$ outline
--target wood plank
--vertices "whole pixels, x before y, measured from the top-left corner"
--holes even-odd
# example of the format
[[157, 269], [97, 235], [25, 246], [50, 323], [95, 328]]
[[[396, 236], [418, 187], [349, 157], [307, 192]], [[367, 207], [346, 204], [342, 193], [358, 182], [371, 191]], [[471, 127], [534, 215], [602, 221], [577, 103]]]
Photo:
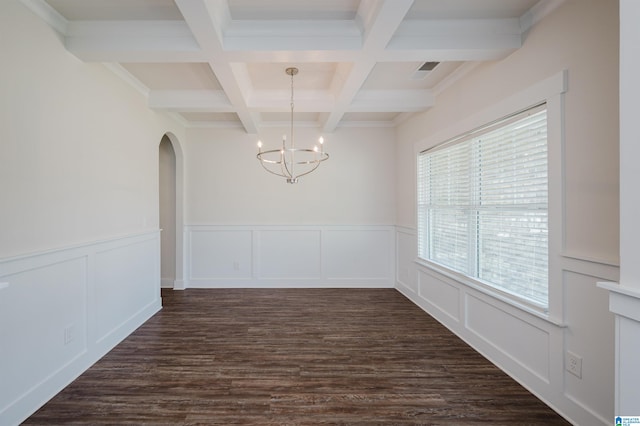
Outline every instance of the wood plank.
[[23, 424], [151, 424], [155, 425], [234, 424], [347, 424], [514, 425], [568, 425], [566, 421], [432, 318], [393, 289], [195, 289], [179, 291], [163, 289], [163, 309], [34, 414]]

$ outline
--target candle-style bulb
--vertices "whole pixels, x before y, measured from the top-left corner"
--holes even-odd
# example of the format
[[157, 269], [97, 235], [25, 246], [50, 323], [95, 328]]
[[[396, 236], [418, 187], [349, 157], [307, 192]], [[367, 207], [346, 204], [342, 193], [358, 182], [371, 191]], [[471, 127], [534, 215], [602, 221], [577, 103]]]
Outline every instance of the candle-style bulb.
[[324, 142], [324, 138], [321, 136], [319, 139], [319, 143], [322, 145]]
[[258, 150], [259, 149], [261, 149], [263, 145], [261, 141], [259, 140], [257, 143]]

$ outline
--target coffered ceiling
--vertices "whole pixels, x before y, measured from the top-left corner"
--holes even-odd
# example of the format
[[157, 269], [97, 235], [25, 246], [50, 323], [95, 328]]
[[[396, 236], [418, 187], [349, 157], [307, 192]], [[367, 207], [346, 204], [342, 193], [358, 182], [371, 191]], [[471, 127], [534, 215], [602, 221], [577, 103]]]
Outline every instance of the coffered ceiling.
[[[150, 108], [171, 112], [188, 126], [238, 126], [253, 134], [261, 127], [286, 125], [289, 119], [291, 81], [284, 68], [295, 65], [300, 71], [294, 79], [296, 125], [316, 126], [330, 133], [340, 126], [394, 126], [410, 115], [432, 107], [441, 91], [479, 62], [503, 58], [521, 46], [528, 29], [563, 0], [22, 0], [60, 33], [68, 50], [83, 61], [108, 63], [113, 70], [146, 94]], [[433, 70], [419, 71], [426, 62], [437, 62]]]

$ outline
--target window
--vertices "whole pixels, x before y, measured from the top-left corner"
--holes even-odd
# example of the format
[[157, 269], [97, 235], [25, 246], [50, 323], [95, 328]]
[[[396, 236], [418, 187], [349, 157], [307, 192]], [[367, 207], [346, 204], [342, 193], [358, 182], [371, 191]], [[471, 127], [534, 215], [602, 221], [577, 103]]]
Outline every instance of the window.
[[418, 157], [418, 256], [472, 278], [481, 284], [496, 289], [546, 310], [548, 306], [548, 201], [547, 112], [544, 104], [519, 113], [423, 152]]

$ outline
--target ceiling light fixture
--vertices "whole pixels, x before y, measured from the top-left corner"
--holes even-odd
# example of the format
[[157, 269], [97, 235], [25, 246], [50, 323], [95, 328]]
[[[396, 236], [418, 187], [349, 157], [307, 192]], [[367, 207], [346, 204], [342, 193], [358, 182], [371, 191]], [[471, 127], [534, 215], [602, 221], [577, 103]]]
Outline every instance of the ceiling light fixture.
[[294, 109], [294, 101], [293, 78], [298, 73], [298, 69], [294, 67], [290, 67], [285, 70], [286, 74], [291, 77], [290, 132], [289, 138], [290, 142], [287, 147], [287, 136], [283, 134], [282, 143], [282, 148], [262, 151], [262, 142], [258, 141], [258, 151], [257, 158], [265, 170], [273, 174], [286, 178], [287, 183], [297, 183], [299, 177], [309, 174], [318, 168], [321, 162], [329, 159], [329, 154], [324, 151], [324, 141], [322, 137], [319, 138], [320, 149], [317, 145], [312, 148], [296, 148], [295, 145], [293, 119]]

